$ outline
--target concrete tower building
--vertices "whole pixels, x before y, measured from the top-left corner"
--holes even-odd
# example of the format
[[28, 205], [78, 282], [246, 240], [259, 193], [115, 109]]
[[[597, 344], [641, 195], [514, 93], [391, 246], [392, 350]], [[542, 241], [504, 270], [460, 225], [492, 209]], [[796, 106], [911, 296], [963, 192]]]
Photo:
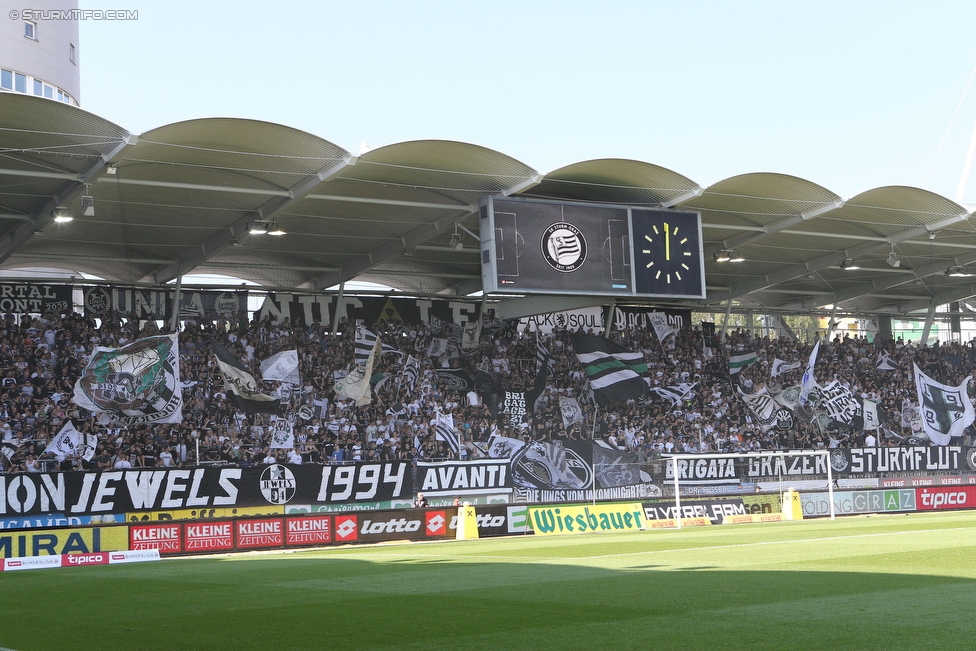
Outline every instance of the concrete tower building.
[[25, 2], [14, 0], [0, 0], [0, 92], [14, 92], [35, 95], [80, 106], [80, 70], [78, 0], [32, 0]]

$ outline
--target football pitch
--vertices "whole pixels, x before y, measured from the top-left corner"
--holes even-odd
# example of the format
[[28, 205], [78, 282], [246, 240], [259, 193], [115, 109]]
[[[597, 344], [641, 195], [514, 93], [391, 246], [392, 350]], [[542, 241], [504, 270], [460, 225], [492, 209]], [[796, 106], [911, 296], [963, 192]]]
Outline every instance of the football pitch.
[[644, 532], [396, 544], [163, 560], [153, 563], [0, 573], [0, 648], [9, 650], [360, 649], [852, 649], [962, 649], [976, 646], [976, 511], [648, 531]]

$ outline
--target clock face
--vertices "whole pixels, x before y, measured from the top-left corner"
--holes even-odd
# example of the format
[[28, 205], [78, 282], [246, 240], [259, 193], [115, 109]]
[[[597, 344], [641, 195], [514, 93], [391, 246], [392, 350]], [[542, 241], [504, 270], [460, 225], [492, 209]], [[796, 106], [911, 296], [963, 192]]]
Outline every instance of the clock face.
[[704, 289], [700, 221], [698, 213], [634, 209], [632, 213], [636, 293], [667, 296], [704, 298]]

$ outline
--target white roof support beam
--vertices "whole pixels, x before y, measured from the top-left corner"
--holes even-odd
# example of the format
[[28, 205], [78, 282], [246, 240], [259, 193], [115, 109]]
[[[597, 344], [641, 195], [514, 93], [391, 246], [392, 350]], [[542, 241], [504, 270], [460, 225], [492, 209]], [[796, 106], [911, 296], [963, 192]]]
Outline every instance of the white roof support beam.
[[661, 203], [662, 206], [666, 208], [672, 208], [681, 203], [699, 197], [706, 191], [698, 185], [696, 187], [688, 191], [678, 195]]
[[720, 243], [705, 247], [704, 254], [709, 258], [715, 253], [723, 250], [732, 249], [761, 240], [765, 237], [785, 230], [791, 227], [842, 207], [846, 202], [842, 200], [837, 200], [817, 207], [811, 210], [794, 215], [765, 226], [758, 232], [745, 232], [727, 239]]
[[803, 263], [791, 266], [776, 272], [731, 288], [727, 296], [707, 296], [704, 302], [706, 304], [723, 301], [727, 298], [731, 300], [789, 281], [812, 272], [842, 263], [846, 258], [855, 258], [882, 250], [893, 244], [920, 237], [965, 220], [972, 216], [972, 213], [962, 213], [928, 224], [907, 230], [889, 237], [886, 243], [870, 241], [843, 251], [826, 255]]
[[811, 309], [835, 302], [839, 303], [871, 295], [877, 296], [879, 292], [910, 283], [923, 278], [944, 273], [947, 268], [955, 266], [965, 266], [976, 262], [976, 253], [955, 257], [951, 264], [946, 262], [938, 262], [914, 269], [913, 273], [892, 274], [883, 280], [865, 283], [852, 287], [845, 291], [837, 293], [830, 301], [822, 302], [814, 300], [808, 300], [783, 306], [782, 309]]
[[[389, 259], [400, 255], [429, 240], [447, 228], [453, 228], [455, 224], [479, 213], [479, 205], [449, 206], [452, 211], [462, 210], [462, 214], [447, 215], [412, 230], [398, 238], [393, 239], [365, 254], [358, 256], [342, 266], [341, 271], [337, 274], [329, 274], [311, 281], [312, 286], [318, 289], [323, 289], [352, 280], [359, 275]], [[536, 174], [499, 193], [504, 197], [534, 186], [542, 181], [544, 175]]]
[[96, 181], [110, 163], [116, 162], [126, 149], [136, 144], [139, 136], [127, 135], [114, 146], [99, 156], [95, 162], [78, 175], [56, 176], [51, 178], [64, 178], [67, 182], [58, 192], [27, 219], [18, 224], [0, 238], [0, 265], [4, 262], [26, 242], [32, 238], [36, 230], [41, 229], [52, 220], [54, 210], [59, 207], [65, 207], [84, 192], [86, 184]]
[[536, 186], [542, 182], [545, 176], [541, 174], [536, 174], [513, 186], [505, 190], [503, 190], [501, 194], [506, 197], [523, 192]]
[[922, 310], [926, 310], [934, 306], [936, 307], [950, 303], [969, 299], [976, 295], [976, 285], [971, 284], [938, 292], [936, 292], [933, 296], [918, 300], [894, 305], [890, 311], [897, 314], [905, 315]]
[[392, 239], [368, 252], [355, 257], [343, 265], [338, 272], [328, 274], [309, 281], [313, 288], [321, 290], [349, 281], [387, 260], [401, 255], [453, 226], [457, 222], [478, 213], [465, 210], [462, 214], [446, 215], [412, 230], [400, 237]]
[[348, 167], [356, 164], [358, 158], [354, 156], [346, 156], [341, 162], [319, 171], [291, 188], [283, 195], [279, 194], [267, 202], [256, 211], [246, 213], [228, 226], [217, 231], [200, 244], [192, 247], [174, 263], [145, 276], [142, 280], [151, 280], [157, 283], [165, 283], [192, 270], [229, 246], [246, 232], [249, 222], [270, 220], [296, 202], [306, 197], [313, 189], [335, 177]]

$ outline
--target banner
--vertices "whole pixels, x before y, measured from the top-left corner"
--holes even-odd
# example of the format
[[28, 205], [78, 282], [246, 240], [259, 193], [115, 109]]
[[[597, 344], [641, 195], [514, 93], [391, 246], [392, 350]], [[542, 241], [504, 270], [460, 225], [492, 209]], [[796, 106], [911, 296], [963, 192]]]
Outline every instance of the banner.
[[830, 456], [831, 467], [834, 473], [849, 475], [885, 473], [952, 472], [966, 471], [971, 472], [976, 470], [976, 448], [964, 448], [960, 446], [916, 446], [914, 447], [881, 447], [846, 449], [840, 448], [831, 451]]
[[508, 460], [483, 459], [478, 461], [434, 463], [421, 461], [417, 461], [417, 491], [424, 493], [426, 497], [464, 497], [481, 494], [510, 494], [513, 490], [513, 483]]
[[525, 392], [517, 392], [505, 391], [503, 407], [503, 413], [509, 414], [512, 424], [522, 423], [527, 415], [526, 398]]
[[539, 332], [543, 334], [551, 334], [554, 329], [565, 329], [569, 331], [577, 331], [598, 330], [603, 331], [603, 307], [596, 306], [589, 308], [544, 314], [521, 318], [518, 323], [519, 332]]
[[672, 331], [690, 330], [692, 327], [691, 310], [644, 307], [616, 307], [613, 312], [612, 329], [620, 331], [626, 330], [635, 331], [642, 331], [655, 330], [659, 335], [663, 333], [665, 337]]
[[[449, 520], [449, 513], [447, 509], [405, 509], [391, 512], [344, 514], [334, 515], [334, 540], [338, 543], [365, 542], [381, 542], [393, 540], [414, 540], [430, 538], [447, 538], [455, 533], [448, 528]], [[455, 515], [458, 509], [453, 509]]]
[[[166, 320], [171, 319], [175, 290], [138, 289], [103, 286], [82, 288], [85, 315], [91, 318], [104, 318], [113, 311], [124, 317], [134, 316], [139, 319]], [[201, 319], [212, 320], [221, 315], [229, 318], [235, 311], [239, 316], [247, 314], [247, 291], [222, 292], [210, 291], [180, 291], [179, 315], [181, 319]]]
[[639, 495], [648, 498], [657, 497], [662, 494], [661, 489], [653, 484], [650, 474], [643, 469], [638, 455], [634, 452], [613, 449], [605, 442], [598, 440], [592, 443], [594, 479], [597, 488], [640, 487], [634, 490]]
[[324, 326], [330, 326], [334, 321], [352, 323], [360, 322], [369, 327], [379, 324], [394, 325], [431, 323], [433, 319], [461, 326], [470, 321], [480, 318], [481, 301], [469, 302], [454, 300], [438, 300], [398, 298], [344, 296], [340, 303], [335, 296], [305, 295], [282, 293], [270, 293], [266, 297], [258, 313], [259, 320], [269, 317], [280, 321], [288, 317], [292, 323], [308, 325], [317, 322]]
[[52, 310], [56, 312], [69, 311], [72, 306], [72, 286], [44, 283], [26, 282], [24, 283], [0, 283], [0, 312], [15, 314], [37, 314]]
[[592, 444], [588, 441], [554, 441], [550, 442], [534, 441], [530, 442], [498, 436], [492, 436], [486, 448], [490, 458], [510, 458], [513, 484], [515, 488], [515, 502], [560, 502], [591, 499], [592, 479]]
[[62, 513], [71, 516], [178, 510], [282, 505], [292, 502], [303, 504], [332, 503], [409, 498], [413, 495], [410, 464], [402, 461], [359, 463], [337, 466], [275, 464], [249, 468], [136, 469], [122, 471], [39, 473], [0, 476], [0, 516], [28, 516], [37, 514]]

